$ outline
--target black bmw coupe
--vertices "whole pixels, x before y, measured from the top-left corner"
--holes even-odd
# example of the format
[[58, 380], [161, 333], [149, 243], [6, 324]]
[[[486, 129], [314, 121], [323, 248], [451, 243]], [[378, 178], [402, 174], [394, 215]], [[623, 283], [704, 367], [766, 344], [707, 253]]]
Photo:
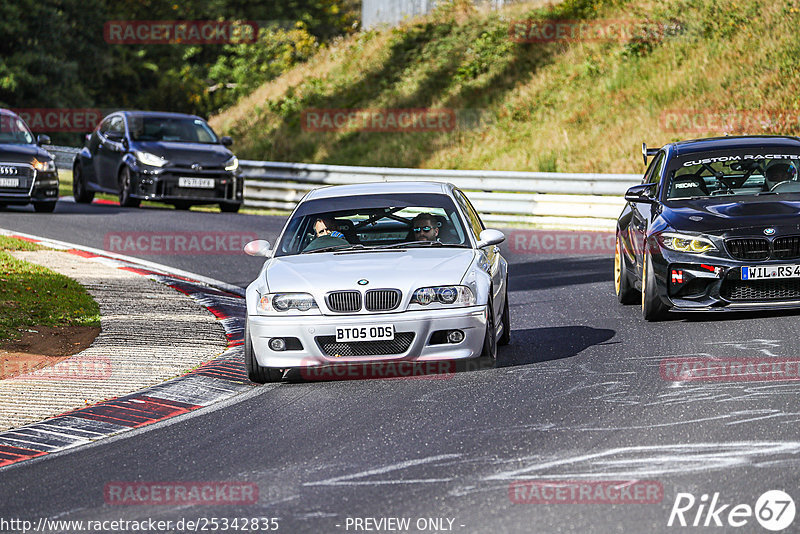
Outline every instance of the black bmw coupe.
[[656, 321], [669, 311], [755, 310], [800, 307], [800, 138], [779, 136], [742, 136], [702, 139], [673, 143], [657, 149], [642, 147], [644, 159], [653, 158], [644, 175], [642, 184], [631, 187], [624, 196], [627, 202], [618, 220], [616, 230], [615, 287], [618, 300], [624, 304], [641, 303], [643, 318]]

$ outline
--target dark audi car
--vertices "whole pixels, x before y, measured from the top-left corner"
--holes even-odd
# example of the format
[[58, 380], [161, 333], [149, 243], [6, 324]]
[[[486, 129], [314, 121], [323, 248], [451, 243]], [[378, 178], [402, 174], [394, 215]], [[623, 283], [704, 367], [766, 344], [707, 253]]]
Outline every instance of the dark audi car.
[[653, 157], [641, 184], [630, 188], [625, 195], [627, 203], [617, 222], [615, 265], [615, 286], [619, 302], [627, 303], [641, 302], [643, 317], [648, 320], [658, 319], [668, 310], [683, 311], [748, 310], [800, 307], [800, 139], [793, 137], [765, 136], [744, 136], [703, 139], [673, 143], [658, 149], [643, 148], [643, 158]]
[[58, 198], [59, 182], [55, 163], [51, 155], [38, 145], [50, 144], [49, 136], [41, 135], [35, 140], [33, 134], [26, 124], [19, 116], [7, 109], [0, 109], [0, 206], [32, 204], [36, 212], [53, 212]]
[[219, 138], [205, 121], [197, 116], [173, 113], [126, 111], [119, 111], [106, 116], [87, 140], [86, 145], [74, 159], [73, 191], [76, 202], [91, 203], [96, 192], [118, 194], [122, 207], [137, 207], [143, 199], [171, 203], [178, 209], [188, 209], [193, 205], [218, 203], [223, 212], [237, 212], [243, 200], [243, 180], [239, 177], [238, 160], [228, 148], [233, 143], [230, 137]]

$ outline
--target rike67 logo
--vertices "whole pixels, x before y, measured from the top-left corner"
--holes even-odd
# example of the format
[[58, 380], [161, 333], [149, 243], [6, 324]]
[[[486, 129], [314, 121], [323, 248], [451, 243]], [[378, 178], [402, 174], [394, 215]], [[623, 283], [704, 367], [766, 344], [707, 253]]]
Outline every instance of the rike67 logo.
[[795, 516], [795, 504], [791, 496], [780, 490], [769, 490], [762, 494], [757, 500], [753, 508], [748, 504], [739, 504], [723, 503], [717, 491], [711, 497], [704, 493], [698, 500], [692, 493], [678, 493], [669, 516], [667, 526], [696, 527], [723, 527], [727, 530], [733, 527], [742, 527], [751, 523], [753, 516], [763, 528], [775, 532], [784, 530], [793, 523]]

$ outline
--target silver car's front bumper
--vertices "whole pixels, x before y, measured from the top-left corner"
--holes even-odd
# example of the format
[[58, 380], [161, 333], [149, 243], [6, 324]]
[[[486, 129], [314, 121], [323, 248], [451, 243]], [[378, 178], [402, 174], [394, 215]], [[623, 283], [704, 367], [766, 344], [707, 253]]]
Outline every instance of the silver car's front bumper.
[[[309, 367], [339, 363], [374, 361], [428, 361], [465, 359], [479, 356], [482, 350], [486, 328], [486, 306], [475, 306], [464, 308], [427, 310], [385, 314], [365, 315], [311, 316], [278, 317], [257, 315], [249, 315], [248, 319], [253, 350], [259, 365], [264, 367], [283, 368]], [[396, 334], [410, 332], [415, 335], [408, 348], [401, 353], [384, 355], [346, 356], [325, 355], [317, 338], [327, 336], [335, 336], [336, 327], [365, 327], [393, 324]], [[432, 334], [437, 331], [462, 330], [465, 338], [459, 343], [430, 344]], [[268, 344], [269, 340], [276, 337], [299, 339], [303, 350], [273, 351]]]

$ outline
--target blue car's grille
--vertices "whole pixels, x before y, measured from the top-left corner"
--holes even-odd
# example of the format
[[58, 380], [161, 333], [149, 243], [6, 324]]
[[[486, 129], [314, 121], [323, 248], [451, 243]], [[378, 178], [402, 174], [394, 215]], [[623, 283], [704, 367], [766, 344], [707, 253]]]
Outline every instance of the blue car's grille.
[[795, 259], [800, 258], [800, 236], [789, 236], [777, 238], [773, 241], [773, 259]]
[[773, 279], [771, 280], [754, 280], [750, 281], [730, 280], [725, 280], [721, 287], [720, 294], [722, 298], [731, 301], [767, 301], [796, 300], [800, 299], [800, 279]]
[[764, 260], [769, 258], [770, 253], [769, 240], [761, 238], [750, 238], [746, 239], [736, 238], [734, 239], [727, 239], [725, 242], [728, 251], [733, 258], [740, 260]]

